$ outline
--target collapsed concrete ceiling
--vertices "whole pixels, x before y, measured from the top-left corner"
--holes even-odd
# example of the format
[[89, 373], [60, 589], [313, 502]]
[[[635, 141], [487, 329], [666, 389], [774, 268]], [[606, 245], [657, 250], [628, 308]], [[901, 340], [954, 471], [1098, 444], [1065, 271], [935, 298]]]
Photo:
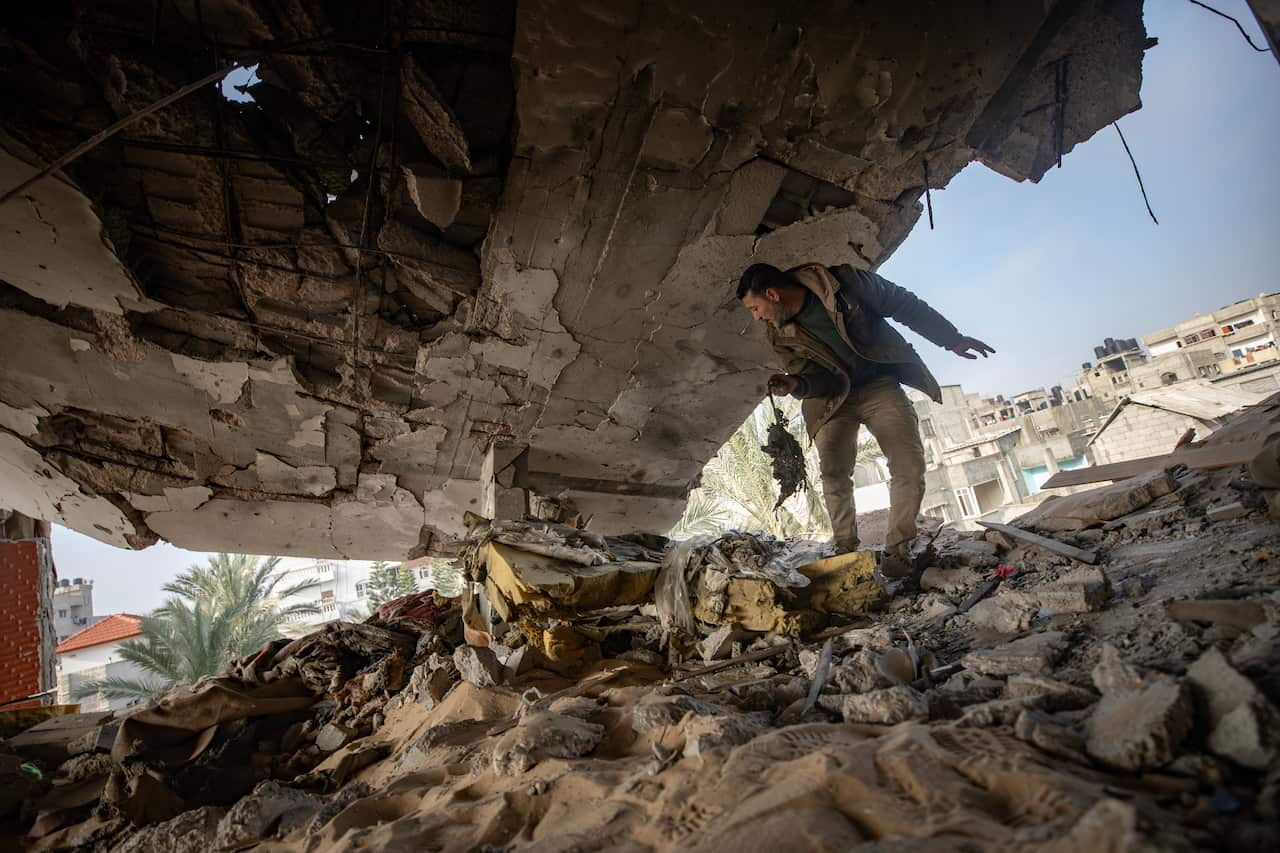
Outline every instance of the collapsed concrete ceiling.
[[232, 61], [257, 62], [256, 77], [234, 101], [213, 84], [150, 114], [0, 206], [0, 504], [122, 546], [143, 547], [161, 538], [198, 550], [396, 559], [415, 545], [446, 553], [460, 536], [462, 510], [476, 509], [484, 450], [495, 440], [529, 445], [529, 469], [576, 503], [600, 532], [668, 528], [701, 468], [759, 399], [768, 350], [733, 298], [732, 281], [752, 261], [848, 263], [874, 269], [899, 245], [919, 217], [926, 173], [938, 189], [975, 158], [1013, 179], [1038, 180], [1064, 152], [1138, 106], [1145, 36], [1139, 0], [863, 2], [504, 2], [212, 0], [141, 4], [112, 0], [87, 4], [48, 2], [12, 10], [0, 39], [0, 194], [95, 133]]

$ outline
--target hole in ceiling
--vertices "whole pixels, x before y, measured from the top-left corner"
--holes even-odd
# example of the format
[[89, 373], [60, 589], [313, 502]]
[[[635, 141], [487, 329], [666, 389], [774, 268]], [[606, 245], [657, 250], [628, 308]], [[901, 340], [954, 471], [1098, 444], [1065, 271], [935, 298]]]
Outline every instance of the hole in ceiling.
[[260, 81], [257, 75], [258, 64], [250, 66], [238, 68], [229, 73], [220, 81], [219, 86], [221, 93], [226, 100], [238, 103], [253, 103], [254, 99], [248, 92], [244, 90]]

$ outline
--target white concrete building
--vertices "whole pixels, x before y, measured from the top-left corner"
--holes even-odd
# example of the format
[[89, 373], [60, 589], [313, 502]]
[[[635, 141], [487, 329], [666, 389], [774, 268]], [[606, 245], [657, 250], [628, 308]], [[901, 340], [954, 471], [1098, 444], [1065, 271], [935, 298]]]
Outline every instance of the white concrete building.
[[[278, 595], [283, 591], [300, 586], [294, 594], [281, 597], [279, 605], [282, 609], [297, 605], [305, 605], [314, 608], [314, 612], [302, 612], [290, 615], [287, 621], [298, 626], [313, 626], [337, 619], [364, 619], [368, 614], [371, 607], [368, 596], [369, 577], [373, 563], [364, 561], [320, 560], [308, 561], [294, 559], [282, 561], [275, 574], [280, 579], [275, 588]], [[424, 559], [403, 564], [411, 573], [416, 591], [432, 587], [429, 561]]]
[[56, 642], [60, 643], [97, 621], [93, 611], [93, 580], [78, 577], [70, 579], [59, 579], [54, 589], [53, 604], [53, 621], [56, 638]]
[[63, 640], [55, 649], [57, 661], [57, 701], [61, 704], [79, 702], [82, 712], [116, 710], [138, 703], [139, 699], [117, 698], [108, 699], [100, 693], [83, 699], [74, 699], [76, 690], [87, 682], [113, 677], [146, 680], [146, 671], [120, 657], [120, 647], [123, 642], [141, 637], [140, 617], [130, 614], [114, 614], [106, 617]]

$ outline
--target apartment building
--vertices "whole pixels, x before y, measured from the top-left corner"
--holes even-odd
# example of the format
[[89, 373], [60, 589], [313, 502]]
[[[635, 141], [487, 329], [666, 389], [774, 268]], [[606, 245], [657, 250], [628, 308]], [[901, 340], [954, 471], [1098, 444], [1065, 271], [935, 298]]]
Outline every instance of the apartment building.
[[95, 618], [93, 604], [93, 580], [78, 577], [70, 579], [60, 579], [54, 589], [52, 611], [56, 642], [60, 643], [83, 629], [92, 625], [99, 617]]
[[[309, 611], [290, 614], [289, 621], [299, 626], [311, 626], [338, 619], [364, 619], [371, 607], [368, 597], [369, 576], [372, 566], [369, 562], [322, 559], [303, 563], [295, 560], [285, 561], [275, 574], [280, 579], [276, 587], [277, 593], [286, 590], [295, 590], [291, 595], [281, 597], [280, 605], [282, 609], [305, 604]], [[420, 591], [434, 586], [429, 561], [421, 560], [403, 564], [411, 572], [416, 589]]]

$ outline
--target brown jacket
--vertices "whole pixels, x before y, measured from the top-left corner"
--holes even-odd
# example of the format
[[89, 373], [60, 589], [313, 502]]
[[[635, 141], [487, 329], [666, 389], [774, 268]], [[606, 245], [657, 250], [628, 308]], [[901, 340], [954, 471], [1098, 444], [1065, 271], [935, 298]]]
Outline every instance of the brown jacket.
[[[809, 263], [789, 270], [791, 275], [820, 299], [840, 334], [858, 355], [870, 362], [891, 365], [891, 372], [902, 384], [919, 389], [940, 404], [941, 394], [939, 385], [913, 347], [885, 319], [891, 317], [942, 348], [952, 347], [961, 337], [956, 327], [919, 297], [876, 274], [846, 265], [831, 268]], [[794, 395], [806, 401], [801, 405], [810, 437], [841, 407], [850, 392], [850, 376], [829, 348], [792, 322], [768, 330], [769, 340], [787, 372], [801, 379]]]

